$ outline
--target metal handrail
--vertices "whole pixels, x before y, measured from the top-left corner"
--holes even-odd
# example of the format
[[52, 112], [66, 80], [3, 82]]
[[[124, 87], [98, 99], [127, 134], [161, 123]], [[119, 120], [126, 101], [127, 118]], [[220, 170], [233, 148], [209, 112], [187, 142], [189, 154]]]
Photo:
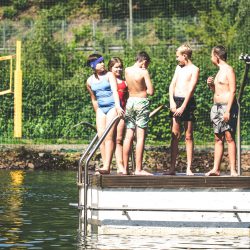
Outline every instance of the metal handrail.
[[[87, 235], [87, 224], [88, 226], [87, 219], [87, 209], [88, 211], [87, 204], [87, 200], [88, 202], [87, 196], [89, 183], [88, 182], [88, 166], [90, 161], [94, 154], [101, 144], [105, 138], [112, 127], [119, 118], [120, 120], [120, 116], [116, 116], [110, 123], [107, 127], [102, 135], [97, 142], [98, 135], [96, 135], [85, 151], [83, 155], [81, 157], [79, 161], [78, 172], [78, 176], [79, 196], [79, 200], [80, 202], [81, 193], [80, 191], [83, 184], [84, 184], [84, 202], [83, 206], [84, 214], [83, 213], [84, 221], [84, 235]], [[160, 105], [160, 106], [151, 112], [149, 116], [150, 117], [154, 116], [154, 115], [167, 106], [163, 105]], [[86, 160], [84, 170], [84, 181], [82, 181], [82, 164], [83, 160], [87, 157], [88, 154], [88, 158]], [[79, 204], [78, 205], [79, 207], [83, 207]], [[80, 217], [82, 217], [82, 214], [80, 214]], [[92, 149], [93, 145], [95, 147]], [[82, 213], [82, 210], [79, 212]], [[92, 150], [92, 151], [89, 150], [93, 149]]]
[[93, 138], [91, 142], [86, 149], [81, 157], [79, 161], [78, 168], [78, 186], [81, 186], [83, 184], [82, 171], [82, 166], [81, 168], [83, 160], [86, 158], [93, 146], [96, 142], [98, 138], [98, 134], [96, 134], [94, 138]]
[[[88, 184], [89, 186], [88, 179], [88, 166], [91, 159], [94, 154], [104, 140], [107, 135], [112, 127], [119, 118], [120, 120], [120, 116], [118, 116], [114, 118], [107, 127], [102, 135], [99, 139], [94, 147], [91, 152], [90, 152], [85, 164], [84, 171], [84, 215], [83, 213], [84, 219], [84, 235], [87, 235], [87, 202]], [[80, 192], [79, 195], [81, 195]], [[91, 147], [93, 146], [92, 144]], [[79, 165], [81, 164], [80, 162]]]

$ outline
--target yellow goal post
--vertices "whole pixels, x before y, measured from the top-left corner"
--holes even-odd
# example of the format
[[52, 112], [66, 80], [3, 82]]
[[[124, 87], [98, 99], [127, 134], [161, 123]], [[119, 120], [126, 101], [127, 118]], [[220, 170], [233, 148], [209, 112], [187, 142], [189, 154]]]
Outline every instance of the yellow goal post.
[[[10, 62], [10, 75], [9, 88], [5, 90], [0, 91], [0, 96], [5, 94], [14, 93], [14, 137], [19, 138], [23, 137], [22, 136], [22, 80], [21, 59], [21, 41], [17, 40], [16, 43], [16, 55], [9, 55], [0, 57], [0, 62], [3, 61], [9, 60]], [[16, 68], [14, 72], [14, 91], [13, 88], [13, 61], [14, 57], [16, 60]]]

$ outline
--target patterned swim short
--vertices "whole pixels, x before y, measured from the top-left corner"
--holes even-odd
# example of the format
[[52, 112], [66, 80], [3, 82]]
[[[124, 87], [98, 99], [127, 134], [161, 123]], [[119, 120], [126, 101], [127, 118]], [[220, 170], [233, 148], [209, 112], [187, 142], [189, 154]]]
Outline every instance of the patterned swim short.
[[214, 133], [222, 133], [226, 131], [230, 131], [235, 133], [237, 124], [238, 108], [238, 106], [236, 102], [234, 102], [231, 108], [230, 113], [230, 118], [228, 122], [225, 122], [223, 116], [226, 110], [227, 106], [227, 104], [224, 104], [216, 103], [212, 106], [210, 114], [210, 118], [213, 125], [214, 131]]
[[148, 98], [134, 97], [129, 97], [128, 101], [127, 99], [126, 110], [125, 119], [127, 128], [129, 128], [133, 129], [137, 126], [141, 128], [146, 128], [148, 124], [149, 118], [149, 102]]

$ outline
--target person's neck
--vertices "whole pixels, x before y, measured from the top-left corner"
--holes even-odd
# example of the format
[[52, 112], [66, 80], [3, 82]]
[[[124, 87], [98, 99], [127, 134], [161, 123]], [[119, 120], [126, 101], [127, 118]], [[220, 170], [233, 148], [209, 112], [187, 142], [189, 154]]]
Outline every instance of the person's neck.
[[182, 65], [179, 66], [182, 67], [182, 68], [188, 66], [192, 64], [193, 63], [189, 60], [185, 61], [186, 62]]
[[140, 62], [136, 62], [134, 65], [134, 67], [138, 68], [142, 68], [142, 64]]
[[220, 60], [217, 66], [220, 68], [224, 66], [227, 66], [228, 65], [226, 61]]
[[101, 71], [103, 72], [96, 72], [96, 75], [101, 76], [105, 75], [106, 73], [106, 71]]

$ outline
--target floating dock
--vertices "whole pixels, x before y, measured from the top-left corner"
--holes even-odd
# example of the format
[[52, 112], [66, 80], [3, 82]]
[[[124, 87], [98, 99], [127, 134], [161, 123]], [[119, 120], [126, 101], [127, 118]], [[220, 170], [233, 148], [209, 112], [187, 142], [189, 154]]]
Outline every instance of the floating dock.
[[[101, 234], [120, 234], [143, 235], [165, 235], [171, 233], [177, 233], [189, 235], [202, 234], [217, 234], [241, 236], [250, 236], [250, 176], [240, 176], [234, 177], [228, 176], [208, 177], [203, 175], [187, 176], [179, 174], [174, 176], [155, 175], [151, 176], [130, 176], [108, 175], [89, 175], [88, 184], [86, 213], [87, 217], [87, 228], [88, 232]], [[84, 226], [84, 186], [80, 187], [78, 208], [80, 209], [80, 231]]]

